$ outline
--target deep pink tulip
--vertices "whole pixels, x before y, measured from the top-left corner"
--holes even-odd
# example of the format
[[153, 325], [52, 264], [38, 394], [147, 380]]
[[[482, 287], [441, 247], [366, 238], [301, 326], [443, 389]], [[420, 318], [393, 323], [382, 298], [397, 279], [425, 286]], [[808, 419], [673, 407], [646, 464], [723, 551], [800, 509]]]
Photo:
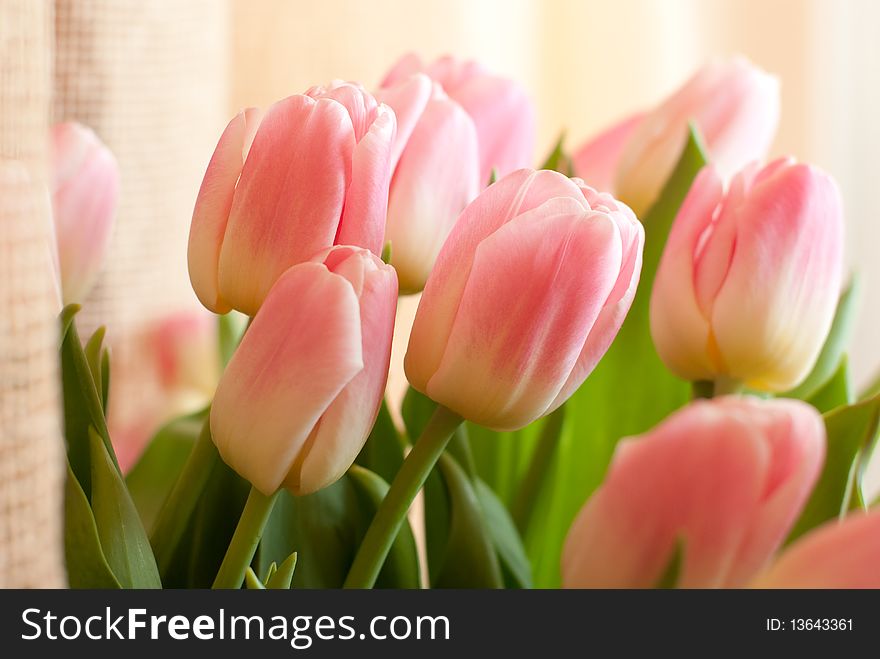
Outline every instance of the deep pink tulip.
[[[800, 401], [729, 397], [691, 403], [643, 436], [623, 440], [617, 448], [604, 482], [581, 510], [569, 532], [562, 558], [562, 580], [565, 587], [651, 587], [657, 585], [673, 560], [678, 560], [678, 587], [740, 587], [748, 584], [773, 558], [801, 510], [820, 472], [825, 452], [825, 428], [817, 410]], [[839, 553], [829, 557], [841, 575], [852, 570], [846, 563], [863, 553]], [[782, 572], [774, 577], [784, 582], [786, 555], [798, 553], [794, 547], [781, 558]], [[872, 546], [877, 547], [878, 524], [874, 523]], [[874, 575], [878, 571], [875, 554], [870, 560]], [[815, 536], [811, 533], [801, 541], [809, 546]]]
[[220, 139], [207, 170], [195, 205], [188, 249], [190, 277], [197, 296], [207, 308], [220, 314], [233, 308], [253, 316], [274, 283], [289, 266], [308, 260], [316, 253], [335, 244], [356, 245], [380, 254], [387, 206], [391, 153], [396, 124], [394, 113], [358, 85], [336, 82], [327, 87], [316, 87], [300, 95], [291, 96], [272, 105], [261, 119], [257, 109], [244, 110], [230, 122]]
[[113, 155], [92, 130], [73, 121], [52, 126], [50, 145], [50, 184], [62, 293], [64, 303], [83, 302], [100, 272], [111, 239], [119, 192], [119, 168]]
[[469, 115], [424, 74], [414, 74], [405, 80], [379, 91], [375, 97], [391, 107], [398, 118], [398, 141], [400, 153], [393, 156], [393, 177], [391, 183], [385, 239], [391, 243], [391, 262], [397, 271], [402, 292], [417, 292], [422, 290], [441, 247], [462, 210], [475, 197], [481, 186], [476, 129]]
[[382, 83], [383, 87], [393, 85], [418, 72], [423, 72], [441, 84], [445, 92], [471, 116], [476, 126], [479, 142], [480, 174], [482, 185], [488, 181], [494, 168], [500, 178], [517, 169], [530, 166], [533, 156], [536, 126], [534, 107], [526, 92], [518, 83], [494, 74], [477, 62], [457, 60], [449, 56], [440, 58], [426, 66], [415, 54], [407, 54], [391, 69]]
[[366, 249], [339, 245], [287, 270], [272, 288], [221, 378], [211, 410], [211, 433], [223, 460], [267, 496], [283, 485], [296, 495], [313, 492], [336, 481], [349, 468], [366, 440], [377, 415], [386, 383], [398, 289], [395, 271]]
[[651, 332], [660, 357], [674, 373], [688, 380], [733, 380], [758, 390], [785, 391], [801, 382], [813, 366], [831, 325], [842, 279], [844, 226], [841, 200], [835, 181], [816, 168], [782, 158], [761, 169], [752, 164], [734, 177], [725, 194], [720, 176], [712, 165], [698, 175], [673, 225], [658, 270], [651, 297]]
[[740, 57], [725, 61], [716, 61], [703, 67], [681, 87], [654, 109], [631, 123], [618, 124], [579, 149], [575, 158], [575, 173], [591, 185], [607, 190], [626, 202], [640, 215], [648, 210], [672, 172], [685, 144], [689, 122], [696, 125], [712, 161], [725, 176], [730, 176], [749, 162], [764, 158], [775, 134], [779, 118], [780, 104], [778, 80]]
[[493, 184], [464, 210], [440, 253], [420, 301], [405, 360], [406, 374], [414, 388], [466, 418], [489, 427], [503, 430], [519, 428], [557, 408], [578, 388], [608, 348], [629, 309], [640, 274], [644, 235], [642, 226], [626, 206], [554, 171], [519, 170]]

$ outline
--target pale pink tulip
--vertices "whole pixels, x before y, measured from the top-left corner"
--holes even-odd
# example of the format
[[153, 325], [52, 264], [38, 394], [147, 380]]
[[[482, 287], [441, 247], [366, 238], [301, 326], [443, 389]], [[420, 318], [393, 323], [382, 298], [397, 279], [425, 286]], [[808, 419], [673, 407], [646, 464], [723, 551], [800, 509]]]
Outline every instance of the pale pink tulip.
[[83, 302], [100, 272], [112, 233], [119, 192], [119, 170], [114, 156], [91, 130], [77, 123], [68, 122], [52, 126], [50, 145], [50, 183], [62, 292], [64, 303]]
[[617, 171], [624, 148], [634, 131], [644, 118], [644, 114], [638, 113], [612, 126], [580, 146], [572, 156], [572, 163], [575, 175], [582, 179], [589, 185], [597, 189], [612, 192], [614, 188]]
[[753, 164], [735, 176], [725, 194], [717, 169], [710, 165], [698, 175], [672, 227], [653, 286], [651, 302], [651, 332], [660, 357], [674, 373], [688, 380], [732, 380], [762, 391], [785, 391], [801, 382], [813, 366], [829, 330], [841, 284], [843, 261], [843, 216], [840, 195], [835, 182], [819, 169], [782, 158], [760, 170]]
[[[603, 484], [586, 503], [569, 531], [562, 558], [562, 580], [565, 587], [651, 587], [657, 584], [676, 560], [678, 587], [742, 587], [769, 564], [799, 514], [820, 472], [825, 452], [825, 431], [821, 415], [812, 407], [799, 401], [730, 397], [692, 403], [643, 436], [623, 440], [618, 446]], [[839, 554], [835, 558], [841, 567], [850, 558]]]
[[390, 159], [396, 124], [394, 113], [359, 86], [335, 81], [328, 87], [316, 87], [273, 104], [262, 117], [253, 109], [240, 113], [230, 122], [220, 139], [206, 173], [195, 205], [188, 249], [190, 277], [197, 296], [207, 308], [220, 314], [233, 308], [253, 316], [271, 287], [286, 269], [337, 243], [364, 247], [377, 254], [381, 252], [390, 175]]
[[476, 195], [481, 186], [476, 129], [469, 115], [424, 74], [416, 74], [379, 92], [375, 96], [394, 110], [398, 118], [399, 160], [395, 152], [385, 235], [385, 240], [391, 242], [391, 262], [397, 271], [402, 292], [417, 292], [422, 290], [439, 251], [461, 211]]
[[493, 184], [465, 209], [442, 249], [420, 300], [405, 360], [406, 373], [414, 388], [466, 418], [492, 428], [504, 430], [519, 428], [559, 407], [585, 379], [612, 342], [630, 306], [640, 274], [644, 235], [642, 226], [626, 206], [554, 171], [519, 170]]
[[383, 88], [398, 83], [414, 73], [423, 72], [441, 84], [445, 92], [469, 114], [475, 123], [479, 142], [480, 174], [482, 184], [487, 183], [493, 170], [501, 177], [519, 168], [530, 166], [532, 162], [535, 138], [536, 124], [534, 107], [525, 89], [514, 81], [494, 74], [477, 62], [457, 60], [449, 56], [440, 58], [426, 66], [415, 54], [407, 54], [387, 74], [382, 84]]
[[[725, 176], [729, 176], [753, 160], [763, 159], [772, 142], [779, 120], [780, 104], [778, 80], [742, 58], [738, 57], [727, 61], [715, 61], [705, 66], [658, 106], [633, 123], [618, 124], [580, 149], [575, 159], [575, 173], [588, 183], [609, 191], [627, 203], [640, 215], [648, 210], [671, 174], [686, 142], [689, 122], [694, 123], [713, 162]], [[591, 163], [582, 151], [591, 155], [596, 162]]]
[[222, 459], [267, 496], [283, 485], [296, 495], [313, 492], [336, 481], [353, 462], [364, 443], [377, 416], [387, 377], [397, 295], [397, 278], [393, 269], [367, 250], [339, 245], [287, 270], [273, 286], [221, 378], [211, 410], [211, 432]]

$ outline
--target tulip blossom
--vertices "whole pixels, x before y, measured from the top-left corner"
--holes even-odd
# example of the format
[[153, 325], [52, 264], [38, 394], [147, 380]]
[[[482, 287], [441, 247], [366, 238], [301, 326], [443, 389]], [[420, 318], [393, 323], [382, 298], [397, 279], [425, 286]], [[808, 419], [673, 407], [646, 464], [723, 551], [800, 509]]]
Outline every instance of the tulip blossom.
[[[779, 120], [780, 104], [778, 80], [740, 57], [727, 61], [716, 61], [704, 67], [651, 112], [613, 127], [581, 148], [574, 157], [575, 173], [588, 183], [610, 191], [628, 204], [638, 213], [644, 213], [655, 200], [673, 170], [686, 142], [689, 122], [694, 122], [712, 161], [726, 178], [750, 162], [764, 157], [774, 137]], [[612, 181], [612, 186], [604, 187], [605, 181]]]
[[823, 587], [880, 586], [880, 569], [875, 562], [880, 545], [880, 515], [850, 518], [839, 524], [835, 521], [805, 535], [773, 561], [803, 507], [820, 473], [825, 451], [825, 430], [821, 417], [813, 407], [799, 401], [728, 397], [692, 403], [643, 436], [623, 440], [618, 446], [605, 479], [580, 512], [568, 534], [562, 558], [562, 577], [564, 587], [654, 587], [672, 572], [678, 587], [807, 586]]
[[651, 297], [651, 333], [660, 356], [673, 373], [687, 380], [735, 381], [761, 391], [786, 391], [802, 381], [813, 366], [831, 325], [842, 277], [844, 227], [840, 194], [832, 178], [815, 168], [782, 158], [760, 170], [755, 164], [736, 175], [725, 193], [716, 167], [708, 166], [698, 175], [674, 222], [657, 273]]
[[483, 184], [489, 181], [493, 168], [500, 177], [520, 168], [529, 166], [532, 161], [536, 129], [535, 110], [525, 90], [515, 82], [492, 73], [477, 62], [457, 60], [449, 56], [440, 58], [426, 66], [415, 54], [407, 54], [390, 70], [382, 84], [383, 88], [394, 85], [418, 72], [423, 72], [439, 83], [445, 92], [471, 116], [475, 124], [479, 143], [480, 179]]
[[348, 469], [362, 447], [377, 416], [386, 383], [398, 289], [395, 271], [366, 249], [340, 245], [322, 252], [311, 260], [288, 269], [273, 286], [221, 378], [211, 411], [210, 425], [213, 439], [223, 459], [266, 496], [283, 485], [296, 495], [311, 493], [336, 481]]
[[391, 261], [397, 271], [402, 292], [417, 292], [422, 290], [439, 251], [460, 212], [475, 197], [481, 186], [476, 131], [473, 121], [465, 111], [424, 74], [417, 74], [377, 93], [377, 98], [390, 106], [398, 118], [398, 146], [392, 156], [393, 177], [391, 183], [385, 237], [391, 244]]
[[390, 159], [396, 124], [394, 113], [359, 86], [335, 81], [330, 87], [317, 87], [277, 102], [261, 118], [258, 110], [248, 109], [233, 118], [222, 135], [207, 170], [194, 209], [188, 251], [190, 277], [197, 296], [207, 308], [220, 314], [234, 308], [251, 316], [256, 313], [274, 282], [291, 266], [308, 260], [315, 254], [336, 244], [350, 244], [381, 253], [390, 174]]
[[91, 130], [73, 121], [54, 125], [50, 137], [50, 185], [63, 303], [82, 302], [92, 287], [101, 269], [112, 233], [119, 192], [119, 170], [114, 156]]
[[613, 191], [615, 187], [616, 172], [625, 147], [633, 133], [643, 120], [645, 116], [640, 113], [631, 116], [620, 122], [583, 144], [572, 156], [572, 163], [575, 174], [593, 187], [600, 190]]
[[587, 377], [613, 340], [630, 306], [640, 274], [644, 233], [641, 225], [626, 205], [553, 171], [518, 170], [492, 185], [464, 210], [441, 251], [426, 286], [417, 311], [405, 361], [406, 374], [413, 387], [463, 417], [491, 428], [503, 430], [519, 428], [559, 407]]
[[219, 378], [220, 358], [216, 317], [197, 305], [193, 308], [175, 311], [139, 329], [117, 348], [112, 344], [113, 334], [109, 336], [114, 358], [110, 386], [108, 422], [113, 443], [121, 468], [125, 471], [133, 465], [154, 433], [165, 423], [177, 416], [202, 409], [210, 402]]

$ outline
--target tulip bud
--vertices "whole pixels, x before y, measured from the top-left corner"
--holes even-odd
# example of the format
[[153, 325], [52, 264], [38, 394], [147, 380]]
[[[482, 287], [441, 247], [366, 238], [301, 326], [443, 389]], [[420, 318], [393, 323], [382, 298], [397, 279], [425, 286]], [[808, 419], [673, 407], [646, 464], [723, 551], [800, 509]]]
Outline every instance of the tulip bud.
[[587, 377], [613, 340], [630, 306], [639, 277], [644, 237], [642, 226], [626, 206], [554, 171], [519, 170], [493, 184], [465, 209], [442, 248], [417, 310], [405, 361], [406, 373], [413, 387], [463, 417], [493, 429], [506, 430], [519, 428], [559, 407]]
[[388, 104], [398, 117], [398, 141], [403, 154], [392, 156], [394, 171], [391, 184], [385, 238], [392, 246], [392, 263], [397, 271], [402, 292], [417, 292], [422, 290], [442, 245], [463, 208], [475, 197], [481, 186], [476, 131], [471, 117], [424, 74], [416, 74], [403, 81], [380, 91], [376, 97]]
[[742, 587], [768, 563], [787, 535], [819, 475], [825, 452], [825, 430], [821, 416], [813, 407], [796, 400], [727, 397], [693, 403], [674, 414], [645, 435], [620, 441], [604, 481], [579, 513], [567, 536], [562, 559], [562, 579], [564, 587], [649, 587], [656, 586], [673, 561], [678, 561], [677, 585], [681, 587]]
[[645, 212], [655, 200], [674, 168], [686, 143], [689, 123], [695, 124], [713, 162], [725, 176], [729, 176], [750, 162], [764, 157], [772, 141], [778, 124], [780, 100], [778, 80], [740, 57], [729, 61], [712, 63], [704, 67], [655, 109], [631, 123], [619, 124], [583, 147], [588, 152], [575, 157], [575, 172], [590, 184], [600, 186], [602, 182], [592, 178], [597, 168], [603, 172], [602, 163], [585, 166], [597, 153], [611, 161], [607, 167], [614, 167], [614, 185], [606, 188], [625, 201], [639, 214]]
[[529, 166], [533, 156], [536, 126], [534, 107], [525, 90], [514, 81], [495, 75], [475, 61], [460, 61], [450, 57], [442, 57], [426, 67], [415, 54], [407, 54], [390, 70], [382, 84], [383, 88], [395, 84], [418, 72], [425, 73], [442, 86], [444, 91], [470, 115], [475, 124], [479, 143], [480, 175], [481, 184], [488, 182], [493, 170], [501, 177], [519, 168]]
[[232, 308], [253, 316], [274, 283], [290, 266], [306, 261], [315, 254], [336, 244], [350, 244], [381, 253], [390, 174], [390, 158], [396, 123], [394, 113], [359, 86], [335, 81], [330, 87], [314, 87], [304, 94], [288, 97], [270, 107], [260, 121], [258, 110], [247, 110], [234, 117], [222, 135], [207, 170], [194, 209], [188, 251], [190, 277], [197, 296], [207, 308], [221, 314]]
[[652, 292], [650, 315], [652, 336], [660, 357], [675, 374], [688, 380], [732, 380], [762, 391], [786, 391], [801, 382], [812, 368], [830, 328], [841, 283], [843, 255], [843, 223], [841, 198], [834, 180], [816, 168], [782, 158], [760, 170], [754, 164], [736, 175], [725, 194], [717, 170], [709, 165], [698, 175], [676, 218], [663, 253]]
[[111, 237], [119, 191], [119, 170], [114, 156], [90, 129], [75, 122], [56, 124], [51, 131], [50, 158], [50, 184], [63, 300], [65, 304], [84, 301], [100, 271]]
[[212, 406], [210, 423], [213, 439], [223, 460], [267, 496], [283, 485], [295, 495], [311, 493], [336, 481], [350, 466], [364, 444], [378, 413], [387, 377], [397, 295], [396, 272], [367, 250], [339, 245], [287, 270], [273, 286], [221, 378]]
[[589, 185], [599, 190], [614, 191], [616, 174], [623, 151], [630, 137], [644, 118], [644, 114], [636, 114], [625, 119], [583, 144], [572, 156], [572, 164], [575, 174]]

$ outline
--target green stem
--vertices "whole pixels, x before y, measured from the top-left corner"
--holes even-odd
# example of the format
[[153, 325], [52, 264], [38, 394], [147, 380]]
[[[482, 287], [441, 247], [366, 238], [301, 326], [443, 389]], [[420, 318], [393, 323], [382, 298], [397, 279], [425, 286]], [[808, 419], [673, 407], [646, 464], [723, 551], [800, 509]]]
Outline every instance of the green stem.
[[212, 472], [220, 462], [220, 458], [211, 438], [209, 412], [199, 435], [176, 482], [163, 504], [153, 524], [150, 540], [161, 577], [165, 578], [170, 567], [181, 538], [188, 527], [198, 501]]
[[692, 400], [701, 399], [710, 399], [713, 397], [715, 388], [715, 382], [708, 380], [692, 381]]
[[517, 492], [511, 510], [513, 519], [520, 534], [524, 534], [528, 526], [538, 493], [559, 441], [565, 417], [565, 405], [562, 405], [549, 415], [546, 419], [536, 446], [530, 460], [528, 469]]
[[716, 379], [714, 385], [714, 391], [713, 395], [716, 397], [726, 395], [738, 394], [742, 392], [744, 387], [741, 381], [721, 376]]
[[216, 589], [237, 589], [241, 587], [247, 569], [252, 561], [266, 524], [274, 506], [279, 492], [266, 496], [254, 487], [252, 487], [235, 531], [212, 587]]
[[457, 427], [462, 423], [462, 418], [443, 406], [438, 406], [395, 477], [386, 495], [382, 501], [360, 546], [344, 584], [345, 588], [372, 588], [393, 543], [405, 519], [412, 502], [439, 458]]

